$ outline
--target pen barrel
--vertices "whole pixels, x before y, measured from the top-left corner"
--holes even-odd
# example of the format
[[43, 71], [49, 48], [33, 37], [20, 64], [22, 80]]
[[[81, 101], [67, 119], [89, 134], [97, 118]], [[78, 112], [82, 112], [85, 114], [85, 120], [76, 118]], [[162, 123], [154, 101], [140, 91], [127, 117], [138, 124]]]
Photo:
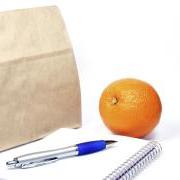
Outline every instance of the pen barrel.
[[70, 147], [55, 149], [56, 150], [52, 150], [37, 152], [28, 154], [14, 158], [15, 161], [16, 159], [18, 163], [17, 165], [17, 167], [19, 163], [19, 167], [23, 168], [27, 168], [39, 166], [45, 164], [51, 163], [56, 161], [60, 159], [66, 158], [78, 155], [77, 146], [68, 146]]
[[114, 141], [109, 141], [99, 140], [97, 141], [93, 141], [82, 143], [72, 146], [51, 150], [38, 152], [27, 154], [14, 158], [13, 161], [10, 161], [6, 163], [9, 168], [29, 168], [38, 166], [51, 163], [61, 159], [79, 155], [83, 155], [97, 152], [102, 150], [106, 148], [110, 144], [114, 143]]

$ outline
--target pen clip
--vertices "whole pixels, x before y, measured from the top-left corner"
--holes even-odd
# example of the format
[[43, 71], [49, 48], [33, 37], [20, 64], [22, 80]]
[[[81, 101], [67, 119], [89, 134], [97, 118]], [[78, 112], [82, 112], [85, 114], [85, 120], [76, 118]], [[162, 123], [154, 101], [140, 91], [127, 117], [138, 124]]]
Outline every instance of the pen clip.
[[20, 166], [22, 169], [31, 168], [44, 165], [52, 163], [58, 160], [58, 158], [56, 157], [50, 157], [50, 158], [38, 160], [30, 161], [29, 160], [22, 162]]
[[13, 161], [9, 161], [5, 164], [11, 169], [12, 168], [23, 168], [21, 169], [31, 168], [43, 165], [52, 163], [58, 160], [58, 157], [50, 157], [48, 158], [49, 157], [42, 159], [31, 159], [22, 161], [18, 161], [17, 157], [16, 159], [15, 157]]

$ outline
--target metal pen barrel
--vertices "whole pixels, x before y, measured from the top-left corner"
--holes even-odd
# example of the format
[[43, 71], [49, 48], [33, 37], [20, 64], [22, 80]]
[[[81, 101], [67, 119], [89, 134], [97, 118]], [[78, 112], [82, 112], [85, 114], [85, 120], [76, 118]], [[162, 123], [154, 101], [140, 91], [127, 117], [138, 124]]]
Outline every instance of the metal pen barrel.
[[47, 164], [52, 163], [56, 161], [61, 159], [70, 157], [74, 156], [78, 156], [85, 155], [101, 151], [107, 148], [112, 144], [116, 142], [117, 141], [111, 140], [94, 140], [96, 141], [92, 141], [81, 143], [71, 146], [68, 147], [51, 150], [36, 152], [19, 156], [14, 158], [13, 161], [9, 161], [5, 164], [9, 167], [7, 168], [20, 168], [24, 169], [26, 168], [30, 168]]
[[70, 147], [56, 149], [52, 150], [50, 150], [38, 152], [27, 154], [20, 156], [17, 157], [12, 161], [7, 162], [7, 166], [10, 168], [15, 168], [13, 167], [20, 168], [27, 168], [34, 167], [45, 164], [51, 163], [56, 161], [60, 159], [61, 159], [78, 155], [77, 146], [68, 146]]

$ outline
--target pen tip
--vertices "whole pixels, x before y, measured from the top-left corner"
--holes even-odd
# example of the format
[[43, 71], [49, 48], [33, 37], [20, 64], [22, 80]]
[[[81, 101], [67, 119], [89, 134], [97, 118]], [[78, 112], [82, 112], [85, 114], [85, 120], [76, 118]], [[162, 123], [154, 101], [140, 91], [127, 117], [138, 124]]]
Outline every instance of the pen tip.
[[106, 141], [106, 145], [108, 145], [116, 143], [118, 141], [112, 140], [106, 140], [105, 143]]

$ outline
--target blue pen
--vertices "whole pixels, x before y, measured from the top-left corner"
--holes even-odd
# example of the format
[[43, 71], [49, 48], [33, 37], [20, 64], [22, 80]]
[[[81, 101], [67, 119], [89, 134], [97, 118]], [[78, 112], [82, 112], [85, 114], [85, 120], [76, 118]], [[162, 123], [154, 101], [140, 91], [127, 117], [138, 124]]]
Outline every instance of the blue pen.
[[23, 169], [35, 167], [51, 163], [58, 161], [58, 160], [70, 157], [84, 155], [94, 153], [105, 149], [111, 145], [112, 144], [116, 142], [117, 141], [109, 140], [97, 140], [99, 141], [94, 141], [86, 142], [63, 148], [56, 149], [52, 150], [37, 152], [32, 153], [23, 155], [21, 156], [16, 157], [11, 161], [9, 161], [5, 164], [9, 167], [7, 168], [21, 168]]

